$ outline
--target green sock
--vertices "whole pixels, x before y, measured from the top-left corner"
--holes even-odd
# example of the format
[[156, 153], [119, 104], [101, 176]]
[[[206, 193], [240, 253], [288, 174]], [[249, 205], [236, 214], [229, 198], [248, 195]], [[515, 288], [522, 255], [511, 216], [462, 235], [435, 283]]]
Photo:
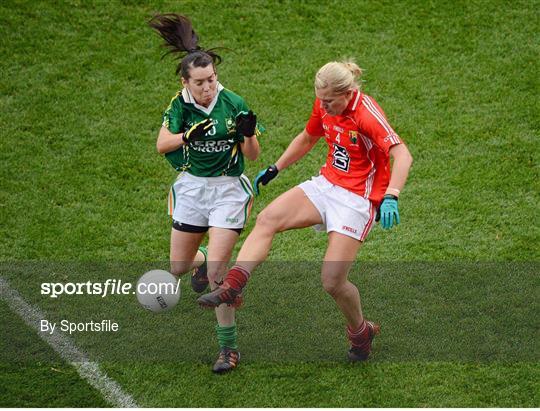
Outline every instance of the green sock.
[[235, 350], [238, 348], [237, 343], [237, 328], [235, 323], [231, 326], [219, 326], [219, 323], [216, 327], [218, 342], [221, 349], [226, 347]]

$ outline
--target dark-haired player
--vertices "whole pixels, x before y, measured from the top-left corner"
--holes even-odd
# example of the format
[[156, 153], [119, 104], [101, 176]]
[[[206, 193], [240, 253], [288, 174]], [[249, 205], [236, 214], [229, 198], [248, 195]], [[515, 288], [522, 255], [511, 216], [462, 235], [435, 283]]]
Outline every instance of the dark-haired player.
[[[203, 292], [209, 283], [212, 290], [221, 282], [234, 246], [249, 215], [253, 197], [253, 190], [247, 177], [242, 174], [244, 169], [244, 156], [254, 161], [259, 154], [258, 131], [256, 117], [240, 96], [225, 88], [219, 83], [216, 68], [221, 59], [213, 50], [205, 50], [199, 46], [197, 37], [188, 18], [175, 14], [156, 15], [149, 24], [165, 41], [165, 46], [182, 57], [175, 73], [180, 76], [183, 88], [172, 99], [163, 116], [163, 121], [157, 141], [157, 150], [166, 157], [179, 174], [169, 193], [169, 213], [173, 219], [170, 247], [171, 272], [175, 275], [180, 275], [195, 268], [192, 278], [192, 287], [197, 292]], [[225, 372], [236, 367], [240, 357], [238, 350], [234, 306], [223, 305], [216, 308], [217, 325], [216, 330], [221, 352], [213, 368], [214, 372]], [[207, 250], [199, 245], [208, 231], [209, 237]]]

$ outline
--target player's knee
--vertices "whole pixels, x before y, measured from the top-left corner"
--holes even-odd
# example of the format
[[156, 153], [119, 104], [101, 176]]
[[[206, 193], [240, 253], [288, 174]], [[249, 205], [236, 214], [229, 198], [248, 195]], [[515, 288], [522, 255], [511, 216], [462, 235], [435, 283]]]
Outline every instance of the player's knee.
[[322, 275], [321, 279], [323, 288], [327, 293], [333, 297], [338, 296], [343, 285], [341, 281], [339, 281], [334, 277]]
[[171, 261], [170, 268], [170, 272], [175, 276], [179, 276], [185, 273], [190, 270], [191, 263], [187, 262], [177, 261]]
[[331, 296], [334, 297], [338, 295], [339, 293], [339, 288], [337, 284], [331, 283], [324, 283], [323, 281], [323, 287], [326, 292]]
[[266, 209], [261, 212], [257, 215], [256, 225], [258, 229], [262, 229], [266, 231], [275, 232], [279, 231], [279, 219], [277, 215], [271, 210]]

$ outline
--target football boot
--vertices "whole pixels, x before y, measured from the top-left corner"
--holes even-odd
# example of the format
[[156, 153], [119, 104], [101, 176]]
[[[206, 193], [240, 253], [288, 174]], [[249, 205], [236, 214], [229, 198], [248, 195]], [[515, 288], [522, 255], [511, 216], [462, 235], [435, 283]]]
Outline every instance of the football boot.
[[216, 307], [222, 304], [226, 304], [232, 307], [237, 308], [241, 306], [243, 302], [242, 290], [238, 290], [230, 287], [225, 284], [222, 284], [213, 291], [209, 293], [203, 295], [198, 298], [197, 301], [201, 307], [207, 308], [211, 308]]
[[221, 349], [218, 358], [215, 363], [213, 367], [213, 373], [224, 373], [230, 371], [235, 368], [236, 368], [240, 359], [240, 352], [236, 350], [230, 349], [225, 347]]
[[367, 320], [366, 322], [368, 329], [368, 337], [362, 345], [356, 346], [351, 346], [348, 352], [348, 359], [352, 362], [356, 362], [363, 361], [367, 360], [370, 354], [372, 342], [375, 336], [380, 334], [380, 325]]

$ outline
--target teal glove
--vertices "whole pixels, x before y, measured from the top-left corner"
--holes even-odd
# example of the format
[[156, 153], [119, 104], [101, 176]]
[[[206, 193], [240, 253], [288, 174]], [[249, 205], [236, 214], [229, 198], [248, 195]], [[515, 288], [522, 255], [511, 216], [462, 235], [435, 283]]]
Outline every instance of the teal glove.
[[253, 184], [256, 195], [260, 195], [259, 188], [259, 184], [267, 185], [272, 179], [276, 177], [279, 171], [275, 165], [271, 165], [264, 170], [260, 171], [255, 178]]
[[379, 209], [379, 214], [380, 222], [384, 230], [385, 229], [389, 229], [393, 227], [395, 218], [395, 225], [400, 224], [400, 220], [398, 208], [398, 198], [393, 195], [388, 194], [384, 196], [384, 197]]

